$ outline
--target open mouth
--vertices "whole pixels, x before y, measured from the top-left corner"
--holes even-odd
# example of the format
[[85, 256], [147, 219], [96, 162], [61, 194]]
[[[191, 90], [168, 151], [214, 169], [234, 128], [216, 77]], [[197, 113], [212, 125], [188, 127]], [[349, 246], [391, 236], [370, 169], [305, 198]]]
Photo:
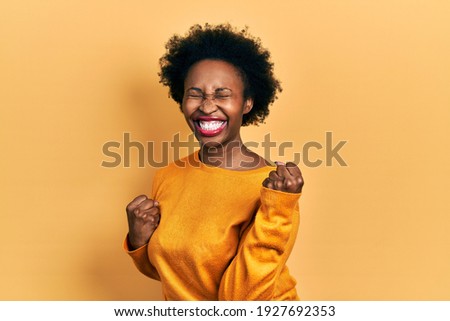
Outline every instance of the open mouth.
[[226, 126], [227, 122], [228, 121], [216, 119], [198, 119], [194, 121], [195, 126], [198, 132], [203, 136], [215, 136], [221, 133]]

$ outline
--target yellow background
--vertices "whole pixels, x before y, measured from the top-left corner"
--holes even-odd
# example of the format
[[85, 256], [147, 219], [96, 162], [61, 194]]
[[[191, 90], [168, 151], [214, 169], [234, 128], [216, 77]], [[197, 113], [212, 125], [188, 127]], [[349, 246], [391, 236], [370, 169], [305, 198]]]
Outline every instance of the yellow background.
[[[289, 265], [298, 282], [299, 295], [305, 300], [450, 300], [450, 62], [450, 3], [446, 1], [360, 1], [230, 1], [218, 3], [207, 1], [3, 1], [0, 5], [1, 189], [0, 244], [0, 300], [146, 300], [161, 299], [160, 284], [141, 275], [121, 248], [127, 228], [124, 206], [136, 195], [150, 192], [154, 167], [138, 168], [135, 157], [131, 167], [104, 168], [100, 163], [112, 160], [102, 154], [102, 145], [109, 141], [121, 142], [123, 133], [128, 132], [135, 141], [170, 141], [175, 133], [188, 134], [189, 130], [175, 103], [166, 97], [168, 90], [158, 83], [158, 59], [164, 52], [164, 44], [172, 34], [185, 32], [192, 24], [230, 22], [238, 27], [249, 26], [252, 34], [259, 36], [272, 53], [276, 75], [281, 79], [284, 90], [277, 100], [265, 125], [243, 129], [243, 140], [260, 142], [268, 132], [276, 142], [292, 141], [298, 152], [309, 141], [325, 142], [325, 132], [333, 131], [333, 142], [347, 141], [340, 153], [349, 166], [301, 166], [306, 182], [301, 203], [301, 229]], [[323, 150], [311, 154], [312, 159], [324, 157]]]

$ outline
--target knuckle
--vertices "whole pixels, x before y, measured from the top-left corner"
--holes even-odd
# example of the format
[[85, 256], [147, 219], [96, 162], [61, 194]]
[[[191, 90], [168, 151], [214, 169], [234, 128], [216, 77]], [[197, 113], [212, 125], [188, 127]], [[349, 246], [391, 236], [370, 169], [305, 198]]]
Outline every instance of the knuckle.
[[273, 180], [278, 180], [280, 176], [277, 172], [273, 171], [271, 173], [270, 171], [269, 178]]

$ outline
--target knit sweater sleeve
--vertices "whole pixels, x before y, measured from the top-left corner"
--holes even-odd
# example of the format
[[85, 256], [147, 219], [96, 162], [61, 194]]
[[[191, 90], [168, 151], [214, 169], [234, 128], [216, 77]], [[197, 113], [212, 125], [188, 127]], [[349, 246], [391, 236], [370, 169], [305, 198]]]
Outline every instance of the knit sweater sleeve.
[[158, 273], [151, 263], [148, 256], [148, 243], [143, 246], [139, 248], [134, 250], [130, 250], [128, 243], [128, 234], [123, 245], [124, 250], [129, 254], [138, 270], [145, 275], [151, 278], [157, 280], [161, 280]]
[[[151, 263], [148, 254], [148, 243], [137, 249], [131, 250], [129, 246], [128, 233], [123, 243], [123, 248], [126, 253], [132, 258], [133, 262], [139, 271], [145, 275], [151, 278], [156, 280], [160, 280], [160, 276], [155, 268]], [[160, 185], [160, 176], [158, 171], [153, 179], [151, 199], [155, 199], [156, 194], [158, 189]]]
[[294, 245], [299, 223], [299, 210], [298, 201], [301, 193], [287, 193], [262, 187], [261, 194], [261, 204], [252, 222], [247, 228], [241, 238], [237, 252], [221, 279], [219, 291], [219, 300], [273, 300], [276, 294], [277, 282]]

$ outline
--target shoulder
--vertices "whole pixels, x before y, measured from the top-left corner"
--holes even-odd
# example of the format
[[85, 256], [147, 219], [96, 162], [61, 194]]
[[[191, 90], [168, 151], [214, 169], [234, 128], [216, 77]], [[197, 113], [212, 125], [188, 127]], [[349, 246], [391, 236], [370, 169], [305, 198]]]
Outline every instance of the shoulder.
[[155, 178], [158, 179], [166, 177], [181, 175], [186, 172], [196, 168], [200, 168], [201, 165], [198, 159], [195, 155], [195, 153], [189, 155], [174, 161], [165, 166], [158, 169], [155, 174]]

